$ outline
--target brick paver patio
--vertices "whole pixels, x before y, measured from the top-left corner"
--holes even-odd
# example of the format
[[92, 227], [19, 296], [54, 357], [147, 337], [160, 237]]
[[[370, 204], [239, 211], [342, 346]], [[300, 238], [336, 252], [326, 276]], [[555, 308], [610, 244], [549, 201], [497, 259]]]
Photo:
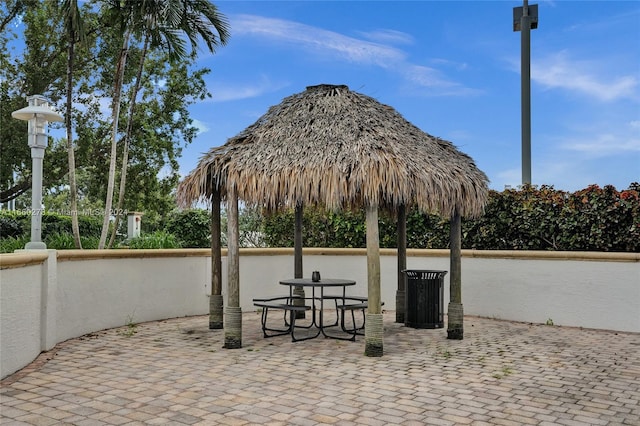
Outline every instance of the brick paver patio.
[[457, 341], [446, 340], [446, 330], [419, 330], [394, 323], [395, 312], [385, 312], [384, 357], [365, 358], [363, 336], [355, 342], [320, 339], [292, 343], [287, 335], [264, 340], [259, 329], [259, 314], [247, 311], [243, 318], [243, 349], [223, 350], [224, 334], [219, 330], [209, 330], [207, 316], [173, 319], [98, 332], [62, 343], [23, 370], [2, 380], [0, 424], [71, 425], [201, 424], [206, 425], [527, 425], [640, 425], [640, 334], [610, 332], [518, 323], [471, 317], [465, 318], [465, 340]]

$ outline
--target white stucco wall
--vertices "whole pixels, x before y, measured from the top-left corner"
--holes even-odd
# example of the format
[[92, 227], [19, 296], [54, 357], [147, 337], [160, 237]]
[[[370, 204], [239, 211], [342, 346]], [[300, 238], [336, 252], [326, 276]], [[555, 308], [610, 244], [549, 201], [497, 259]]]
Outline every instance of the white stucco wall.
[[[462, 257], [462, 300], [465, 314], [525, 322], [544, 323], [550, 319], [557, 325], [635, 332], [640, 332], [640, 262], [635, 262], [526, 258]], [[293, 258], [289, 256], [244, 256], [240, 260], [240, 297], [243, 310], [254, 309], [251, 299], [257, 296], [285, 295], [289, 288], [278, 284], [279, 280], [293, 277]], [[366, 296], [367, 292], [366, 255], [354, 256], [321, 254], [317, 255], [306, 253], [303, 258], [304, 276], [310, 276], [312, 271], [319, 270], [322, 277], [347, 278], [355, 280], [357, 285], [348, 289], [349, 294]], [[395, 310], [395, 298], [397, 287], [397, 261], [395, 256], [381, 256], [381, 299], [385, 302], [384, 309]], [[417, 255], [407, 257], [407, 269], [450, 270], [448, 257], [424, 256]], [[449, 272], [444, 279], [444, 312], [449, 299]]]
[[[241, 255], [240, 262], [240, 302], [243, 310], [254, 309], [251, 298], [258, 297], [267, 297], [288, 294], [289, 287], [280, 285], [279, 281], [292, 278], [294, 267], [292, 255], [268, 256], [257, 256]], [[355, 256], [319, 254], [321, 255], [305, 254], [303, 258], [303, 272], [305, 277], [310, 277], [312, 271], [319, 271], [322, 278], [345, 278], [355, 280], [357, 285], [347, 288], [347, 295], [367, 296], [367, 265], [366, 256], [362, 254]], [[381, 300], [385, 303], [384, 309], [395, 310], [395, 302], [397, 286], [397, 260], [395, 256], [381, 256]], [[429, 269], [448, 270], [449, 258], [409, 258], [407, 262], [408, 269]], [[445, 292], [445, 300], [448, 300], [449, 287], [448, 275], [444, 281]], [[225, 290], [227, 285], [226, 277], [222, 277]], [[335, 290], [332, 294], [338, 294]]]
[[210, 281], [210, 257], [169, 257], [103, 258], [78, 261], [58, 261], [58, 273], [57, 334], [60, 341], [95, 331], [125, 325], [131, 322], [135, 323], [184, 316], [204, 314], [208, 312], [208, 299], [205, 288]]
[[[51, 251], [0, 255], [0, 365], [3, 378], [30, 363], [43, 350], [51, 349], [56, 343], [103, 329], [141, 322], [208, 313], [211, 282], [210, 250], [155, 250]], [[489, 252], [463, 251], [462, 268], [462, 295], [465, 314], [528, 322], [543, 323], [549, 319], [558, 325], [640, 332], [640, 254]], [[289, 288], [278, 284], [281, 279], [293, 278], [294, 262], [292, 249], [247, 249], [240, 252], [240, 301], [243, 311], [253, 311], [252, 298], [287, 294]], [[305, 278], [317, 269], [324, 278], [348, 278], [358, 283], [348, 289], [348, 294], [365, 296], [367, 292], [366, 251], [354, 249], [306, 249], [302, 260]], [[393, 250], [381, 250], [381, 296], [387, 310], [394, 310], [397, 285], [397, 259]], [[444, 250], [409, 250], [407, 269], [450, 270], [448, 252]], [[449, 272], [444, 279], [444, 312], [449, 299]], [[227, 294], [226, 257], [223, 257], [223, 296]]]
[[550, 318], [555, 325], [560, 325], [623, 331], [640, 332], [640, 263], [560, 260], [490, 259], [473, 259], [463, 259], [463, 302], [466, 314], [528, 322], [543, 323]]
[[[45, 257], [32, 261], [27, 261], [18, 267], [6, 269], [0, 269], [0, 369], [3, 377], [23, 367], [38, 356], [41, 351], [42, 287]], [[16, 258], [20, 255], [6, 255]]]

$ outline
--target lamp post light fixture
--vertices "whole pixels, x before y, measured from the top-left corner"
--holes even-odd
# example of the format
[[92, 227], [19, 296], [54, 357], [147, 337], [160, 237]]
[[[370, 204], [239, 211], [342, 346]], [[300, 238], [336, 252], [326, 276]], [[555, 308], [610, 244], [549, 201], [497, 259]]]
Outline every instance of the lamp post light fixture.
[[28, 121], [28, 145], [31, 149], [32, 165], [32, 199], [31, 222], [31, 237], [30, 242], [26, 244], [25, 249], [46, 249], [46, 244], [41, 241], [41, 228], [43, 208], [42, 201], [42, 189], [43, 163], [44, 153], [48, 143], [47, 130], [47, 123], [55, 121], [63, 121], [63, 117], [59, 114], [50, 108], [48, 100], [41, 95], [34, 95], [27, 98], [29, 105], [12, 113], [13, 118], [20, 120]]
[[514, 32], [521, 31], [521, 104], [522, 136], [522, 184], [531, 184], [531, 113], [530, 90], [530, 30], [538, 28], [538, 5], [528, 5], [528, 0], [523, 0], [523, 6], [513, 8], [513, 28]]

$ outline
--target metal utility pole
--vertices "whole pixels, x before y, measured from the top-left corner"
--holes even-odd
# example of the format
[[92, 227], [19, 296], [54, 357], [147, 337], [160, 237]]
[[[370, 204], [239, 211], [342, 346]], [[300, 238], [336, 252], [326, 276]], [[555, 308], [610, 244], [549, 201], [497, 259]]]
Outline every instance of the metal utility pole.
[[538, 28], [538, 5], [528, 5], [528, 0], [523, 0], [523, 6], [513, 8], [513, 24], [514, 32], [521, 31], [521, 110], [522, 132], [522, 184], [531, 184], [531, 112], [530, 89], [530, 30]]

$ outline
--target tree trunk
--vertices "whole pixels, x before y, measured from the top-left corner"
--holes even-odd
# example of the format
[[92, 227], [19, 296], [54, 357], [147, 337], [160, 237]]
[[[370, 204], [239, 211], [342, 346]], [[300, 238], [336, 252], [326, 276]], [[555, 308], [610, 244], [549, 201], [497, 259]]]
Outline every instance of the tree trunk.
[[130, 143], [133, 123], [133, 116], [135, 108], [137, 96], [140, 88], [143, 69], [148, 47], [148, 39], [147, 37], [140, 59], [135, 82], [128, 109], [126, 130], [123, 143], [123, 150], [119, 192], [117, 204], [115, 211], [115, 219], [108, 247], [111, 248], [115, 241], [120, 220], [122, 216], [127, 175], [129, 143]]
[[69, 34], [69, 41], [67, 67], [67, 76], [66, 87], [67, 91], [66, 106], [65, 123], [67, 140], [68, 160], [70, 195], [70, 208], [72, 224], [72, 230], [75, 247], [82, 250], [79, 227], [77, 205], [77, 188], [75, 168], [75, 155], [73, 139], [72, 124], [72, 108], [73, 86], [73, 73], [75, 54], [74, 50], [75, 44], [75, 32], [71, 30]]
[[120, 106], [120, 100], [128, 51], [129, 31], [127, 31], [124, 36], [123, 44], [117, 64], [112, 103], [112, 121], [111, 144], [110, 161], [107, 190], [105, 203], [103, 223], [99, 245], [98, 249], [104, 249], [109, 229], [110, 217], [112, 209], [113, 194], [114, 188], [117, 151], [118, 125]]

